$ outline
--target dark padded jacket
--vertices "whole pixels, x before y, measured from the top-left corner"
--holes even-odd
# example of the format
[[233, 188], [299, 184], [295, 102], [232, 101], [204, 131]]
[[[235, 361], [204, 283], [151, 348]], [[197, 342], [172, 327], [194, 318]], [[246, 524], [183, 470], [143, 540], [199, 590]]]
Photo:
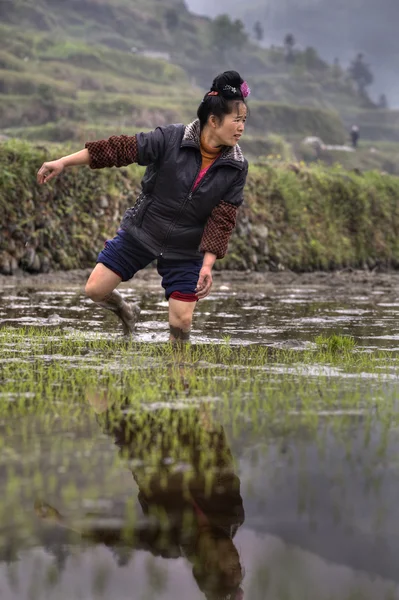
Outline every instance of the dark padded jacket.
[[162, 256], [169, 259], [201, 259], [204, 252], [212, 252], [219, 258], [223, 257], [227, 249], [228, 240], [235, 225], [237, 208], [243, 203], [243, 192], [248, 171], [248, 164], [239, 146], [225, 148], [194, 190], [194, 184], [201, 169], [202, 161], [200, 149], [200, 125], [198, 120], [187, 126], [176, 124], [158, 128], [148, 133], [141, 133], [131, 137], [115, 136], [107, 140], [87, 143], [92, 169], [110, 166], [125, 166], [133, 162], [147, 166], [142, 182], [142, 191], [135, 205], [127, 210], [120, 227], [130, 233], [156, 256]]

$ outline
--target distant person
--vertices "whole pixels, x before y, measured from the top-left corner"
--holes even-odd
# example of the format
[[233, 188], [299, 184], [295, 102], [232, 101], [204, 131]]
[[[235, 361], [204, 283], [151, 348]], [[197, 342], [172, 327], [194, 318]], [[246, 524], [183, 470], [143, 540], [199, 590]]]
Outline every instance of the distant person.
[[107, 241], [97, 260], [97, 264], [90, 276], [85, 289], [87, 296], [104, 308], [112, 311], [121, 319], [126, 336], [133, 332], [139, 313], [138, 305], [128, 305], [115, 288], [123, 281], [128, 281], [139, 271], [156, 259], [169, 308], [170, 339], [186, 341], [189, 337], [196, 302], [209, 294], [212, 286], [212, 269], [216, 260], [222, 258], [226, 253], [230, 236], [235, 227], [237, 210], [241, 203], [249, 165], [237, 143], [244, 132], [247, 115], [246, 99], [250, 93], [249, 87], [236, 71], [227, 71], [215, 78], [210, 91], [206, 94], [197, 111], [197, 120], [188, 125], [176, 124], [157, 128], [153, 131], [132, 136], [114, 136], [106, 140], [86, 143], [84, 150], [43, 164], [37, 174], [38, 184], [45, 184], [63, 171], [65, 167], [87, 165], [94, 169], [115, 166], [120, 167], [135, 163], [148, 166], [142, 181], [142, 191], [134, 207], [128, 209], [114, 238]]
[[359, 128], [357, 125], [353, 125], [351, 129], [351, 136], [352, 146], [355, 148], [357, 148], [359, 139]]

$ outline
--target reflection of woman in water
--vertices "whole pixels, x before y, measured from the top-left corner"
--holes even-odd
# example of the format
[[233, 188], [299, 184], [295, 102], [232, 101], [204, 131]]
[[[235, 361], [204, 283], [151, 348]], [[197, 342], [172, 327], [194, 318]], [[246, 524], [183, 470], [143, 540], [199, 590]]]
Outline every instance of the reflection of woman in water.
[[[166, 558], [185, 557], [193, 566], [193, 575], [207, 599], [220, 599], [239, 600], [243, 594], [240, 587], [243, 577], [239, 555], [233, 542], [236, 531], [244, 520], [244, 512], [240, 490], [240, 482], [233, 469], [233, 459], [222, 427], [213, 423], [206, 407], [183, 410], [164, 409], [128, 415], [107, 409], [104, 399], [92, 398], [91, 403], [97, 414], [102, 428], [113, 437], [124, 459], [128, 459], [133, 476], [139, 488], [139, 502], [148, 520], [144, 527], [137, 528], [131, 541], [135, 548], [149, 550], [152, 554]], [[103, 530], [94, 526], [79, 532], [86, 538], [113, 547], [129, 543], [125, 530]], [[38, 510], [45, 517], [51, 516], [68, 528], [69, 524], [52, 508], [42, 504]]]

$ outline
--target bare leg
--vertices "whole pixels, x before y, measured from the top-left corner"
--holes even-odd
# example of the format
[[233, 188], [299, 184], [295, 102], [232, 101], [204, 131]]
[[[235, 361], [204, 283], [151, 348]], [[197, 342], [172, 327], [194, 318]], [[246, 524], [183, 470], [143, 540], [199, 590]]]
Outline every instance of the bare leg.
[[121, 278], [111, 270], [100, 263], [96, 265], [90, 276], [85, 288], [85, 292], [88, 297], [102, 307], [115, 313], [122, 322], [124, 335], [130, 335], [134, 330], [141, 310], [137, 304], [130, 304], [124, 301], [120, 293], [115, 288], [121, 283]]
[[169, 301], [169, 314], [170, 336], [170, 340], [173, 341], [187, 342], [190, 340], [190, 336], [193, 314], [196, 306], [196, 302], [183, 302], [171, 298]]

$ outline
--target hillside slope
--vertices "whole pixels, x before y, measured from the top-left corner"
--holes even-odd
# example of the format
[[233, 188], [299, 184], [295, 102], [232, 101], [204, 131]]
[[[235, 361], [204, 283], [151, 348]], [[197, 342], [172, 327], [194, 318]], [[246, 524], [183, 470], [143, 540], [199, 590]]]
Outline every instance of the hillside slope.
[[399, 3], [395, 0], [358, 0], [351, 2], [344, 0], [308, 0], [300, 2], [296, 0], [250, 0], [244, 3], [239, 0], [220, 0], [216, 3], [211, 0], [186, 0], [191, 9], [213, 16], [225, 12], [243, 19], [250, 30], [258, 19], [264, 27], [266, 45], [282, 43], [285, 35], [291, 32], [302, 47], [312, 46], [317, 48], [322, 56], [331, 61], [337, 56], [345, 65], [359, 52], [364, 52], [372, 67], [376, 79], [372, 94], [377, 98], [380, 93], [386, 93], [392, 106], [399, 107], [399, 86], [396, 75], [396, 69], [399, 59], [399, 38], [397, 34], [397, 24], [399, 17]]
[[[304, 61], [300, 68], [293, 71], [280, 54], [249, 43], [241, 50], [233, 49], [224, 56], [212, 46], [212, 20], [190, 14], [182, 0], [40, 0], [0, 0], [0, 129], [7, 134], [52, 141], [79, 140], [116, 131], [131, 131], [173, 121], [187, 121], [193, 118], [199, 100], [215, 74], [227, 68], [235, 68], [241, 71], [251, 84], [255, 101], [253, 134], [262, 138], [268, 131], [292, 136], [317, 135], [331, 143], [341, 143], [346, 137], [343, 125], [334, 113], [337, 106], [346, 105], [354, 111], [362, 109], [352, 88], [346, 81], [337, 82], [332, 67], [318, 60], [312, 65]], [[310, 119], [309, 108], [295, 108], [297, 104], [315, 109]]]

